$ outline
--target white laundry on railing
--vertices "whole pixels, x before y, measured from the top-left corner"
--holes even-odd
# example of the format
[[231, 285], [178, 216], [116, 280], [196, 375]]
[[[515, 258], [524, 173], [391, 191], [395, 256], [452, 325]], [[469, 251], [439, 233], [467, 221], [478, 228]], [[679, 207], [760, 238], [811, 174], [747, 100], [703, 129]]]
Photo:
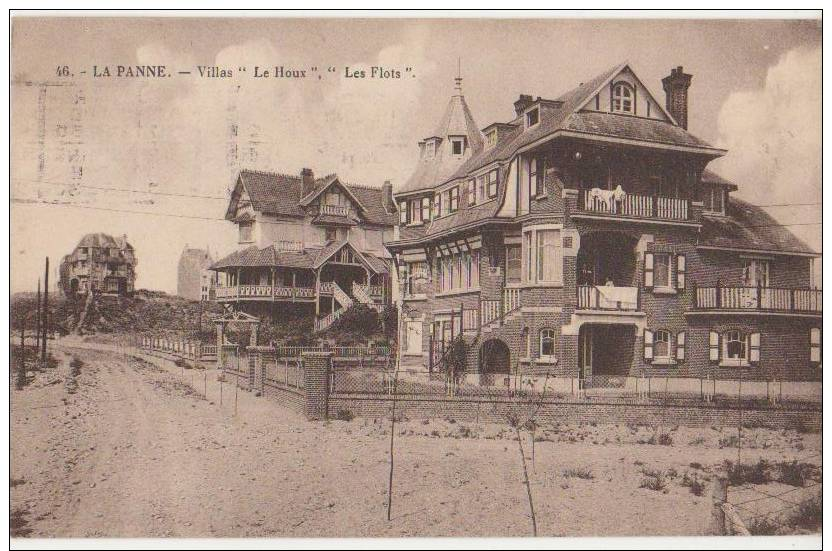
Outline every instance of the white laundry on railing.
[[599, 203], [603, 203], [605, 207], [605, 210], [611, 213], [616, 213], [618, 209], [618, 203], [623, 202], [627, 194], [619, 184], [614, 190], [605, 190], [596, 187], [591, 189], [588, 194], [588, 198], [596, 204], [593, 205], [597, 208]]
[[598, 286], [599, 296], [599, 308], [615, 308], [619, 307], [627, 309], [633, 309], [637, 307], [638, 293], [638, 289], [633, 287]]

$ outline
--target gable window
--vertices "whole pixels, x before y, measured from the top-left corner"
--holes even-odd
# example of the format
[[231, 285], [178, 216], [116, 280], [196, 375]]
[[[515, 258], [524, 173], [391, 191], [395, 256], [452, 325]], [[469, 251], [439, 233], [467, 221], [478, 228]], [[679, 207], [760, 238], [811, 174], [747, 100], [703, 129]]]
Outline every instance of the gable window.
[[821, 362], [821, 328], [810, 328], [810, 362], [819, 365]]
[[555, 333], [553, 329], [542, 329], [540, 332], [539, 354], [541, 359], [548, 359], [554, 357], [555, 351]]
[[612, 111], [620, 113], [634, 114], [634, 92], [632, 87], [628, 83], [620, 82], [613, 86], [612, 105]]
[[487, 146], [492, 147], [497, 144], [497, 139], [498, 135], [497, 130], [493, 130], [488, 133], [486, 137], [487, 141]]
[[526, 114], [526, 127], [529, 128], [534, 126], [539, 123], [539, 107], [535, 107], [534, 109], [529, 110]]
[[488, 198], [492, 198], [496, 197], [497, 193], [498, 183], [498, 170], [496, 169], [488, 172], [487, 188]]
[[463, 155], [464, 149], [464, 140], [460, 138], [451, 139], [451, 144], [452, 154], [455, 156], [459, 156]]
[[745, 259], [743, 269], [743, 285], [753, 287], [769, 287], [769, 261], [758, 259]]
[[431, 201], [429, 197], [423, 197], [421, 200], [421, 217], [423, 221], [429, 221], [431, 217]]
[[469, 179], [467, 187], [468, 201], [468, 206], [472, 206], [476, 205], [477, 201], [476, 188], [476, 179]]
[[325, 238], [327, 242], [334, 241], [337, 239], [337, 229], [333, 227], [326, 227], [325, 230]]
[[246, 243], [253, 241], [253, 223], [239, 223], [239, 243]]

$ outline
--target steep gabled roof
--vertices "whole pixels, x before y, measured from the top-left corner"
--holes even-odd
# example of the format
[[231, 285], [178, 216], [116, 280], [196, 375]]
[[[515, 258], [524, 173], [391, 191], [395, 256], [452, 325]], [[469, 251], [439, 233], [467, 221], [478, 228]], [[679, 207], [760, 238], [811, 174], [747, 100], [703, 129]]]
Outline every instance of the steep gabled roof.
[[622, 71], [630, 68], [627, 62], [612, 67], [586, 82], [563, 94], [554, 100], [540, 100], [541, 109], [540, 121], [536, 126], [526, 129], [521, 115], [506, 124], [516, 125], [514, 129], [506, 131], [495, 145], [485, 149], [468, 160], [448, 180], [462, 178], [495, 162], [507, 161], [522, 148], [539, 140], [561, 133], [568, 135], [582, 135], [589, 139], [595, 136], [637, 141], [661, 145], [698, 148], [719, 156], [723, 151], [712, 146], [672, 122], [611, 113], [582, 111], [580, 109]]
[[234, 208], [245, 190], [254, 211], [284, 216], [301, 217], [305, 215], [304, 207], [336, 181], [354, 201], [362, 213], [366, 222], [371, 224], [391, 226], [396, 224], [397, 217], [395, 212], [387, 212], [382, 189], [342, 183], [335, 174], [316, 179], [310, 192], [302, 196], [302, 177], [278, 173], [247, 170], [242, 170], [239, 174], [225, 216], [229, 220], [234, 220]]

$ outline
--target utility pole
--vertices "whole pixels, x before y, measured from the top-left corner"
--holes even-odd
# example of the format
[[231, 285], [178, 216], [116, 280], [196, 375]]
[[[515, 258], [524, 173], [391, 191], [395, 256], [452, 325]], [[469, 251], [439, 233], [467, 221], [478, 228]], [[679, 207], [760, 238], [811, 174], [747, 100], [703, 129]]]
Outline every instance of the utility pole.
[[38, 282], [37, 290], [36, 311], [36, 317], [35, 340], [35, 355], [40, 348], [41, 325], [41, 281], [39, 277]]
[[49, 257], [46, 257], [45, 264], [44, 287], [44, 294], [42, 316], [42, 327], [43, 329], [41, 343], [41, 360], [45, 365], [46, 359], [48, 320], [49, 316], [48, 309], [49, 281]]

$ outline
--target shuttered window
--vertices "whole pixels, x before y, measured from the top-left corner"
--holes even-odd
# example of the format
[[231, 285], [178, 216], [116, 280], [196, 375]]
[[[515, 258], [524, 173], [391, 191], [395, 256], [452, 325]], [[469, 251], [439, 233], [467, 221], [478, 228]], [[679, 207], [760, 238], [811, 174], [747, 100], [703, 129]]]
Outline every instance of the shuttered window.
[[686, 331], [681, 331], [677, 334], [676, 351], [676, 359], [681, 362], [685, 360], [686, 352]]
[[810, 360], [812, 363], [819, 364], [821, 363], [821, 328], [810, 328]]
[[686, 259], [685, 255], [681, 254], [676, 256], [677, 264], [677, 272], [676, 276], [677, 288], [681, 290], [685, 289], [686, 279]]
[[644, 286], [647, 288], [652, 288], [654, 285], [654, 255], [651, 253], [644, 253]]
[[719, 361], [720, 353], [720, 337], [717, 332], [711, 331], [709, 334], [709, 360], [713, 362]]
[[652, 360], [654, 355], [654, 336], [652, 331], [644, 329], [644, 359], [648, 361]]

